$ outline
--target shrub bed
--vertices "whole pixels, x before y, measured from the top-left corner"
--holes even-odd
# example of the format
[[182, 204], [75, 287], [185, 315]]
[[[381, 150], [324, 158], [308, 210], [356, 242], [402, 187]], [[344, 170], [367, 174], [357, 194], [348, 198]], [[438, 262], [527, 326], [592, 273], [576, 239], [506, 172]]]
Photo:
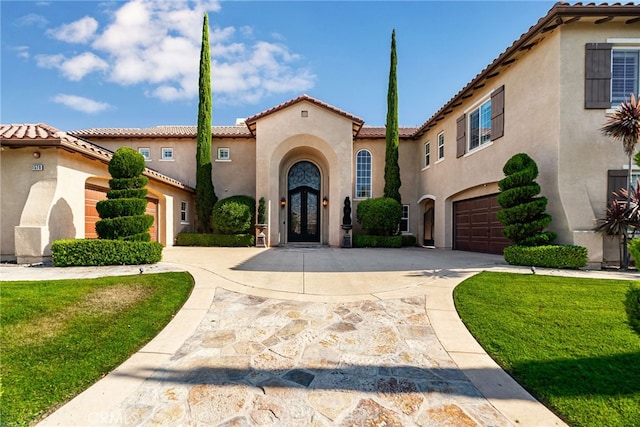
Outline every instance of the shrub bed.
[[640, 286], [636, 285], [631, 285], [628, 290], [626, 294], [625, 304], [625, 308], [627, 315], [629, 324], [634, 331], [640, 336]]
[[402, 247], [403, 243], [403, 239], [401, 235], [393, 236], [385, 236], [363, 235], [357, 235], [357, 234], [353, 236], [352, 247], [370, 247], [375, 248], [379, 247], [388, 248], [398, 248]]
[[361, 201], [358, 205], [356, 211], [357, 220], [363, 229], [368, 235], [389, 236], [396, 233], [402, 216], [402, 205], [394, 199], [388, 198], [374, 198]]
[[547, 245], [543, 246], [526, 247], [524, 246], [511, 246], [504, 249], [504, 258], [510, 265], [535, 266], [540, 267], [576, 269], [587, 265], [587, 249], [581, 246], [565, 245]]
[[255, 199], [249, 196], [241, 195], [236, 195], [217, 201], [214, 206], [211, 217], [211, 223], [216, 233], [231, 235], [243, 234], [248, 233], [254, 228], [254, 223], [256, 206]]
[[162, 260], [162, 245], [157, 242], [130, 241], [99, 239], [61, 239], [53, 242], [51, 249], [54, 266], [63, 267], [74, 266], [133, 265], [157, 263]]
[[177, 246], [192, 246], [215, 247], [247, 247], [255, 245], [255, 236], [251, 234], [244, 234], [226, 235], [202, 233], [179, 233], [176, 242]]
[[411, 247], [416, 246], [417, 241], [415, 236], [411, 235], [412, 234], [408, 234], [406, 235], [402, 235], [402, 246], [405, 247]]

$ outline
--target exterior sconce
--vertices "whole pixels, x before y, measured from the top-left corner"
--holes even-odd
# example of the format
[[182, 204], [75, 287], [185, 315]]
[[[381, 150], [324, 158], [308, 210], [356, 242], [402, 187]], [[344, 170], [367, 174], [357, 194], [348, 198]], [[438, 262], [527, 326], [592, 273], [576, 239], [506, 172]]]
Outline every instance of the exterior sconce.
[[322, 200], [322, 206], [326, 208], [328, 205], [328, 199], [325, 195]]
[[33, 152], [33, 156], [35, 159], [39, 159], [41, 155], [39, 151], [35, 151]]
[[280, 200], [280, 207], [284, 209], [286, 205], [286, 198], [284, 197], [283, 196]]

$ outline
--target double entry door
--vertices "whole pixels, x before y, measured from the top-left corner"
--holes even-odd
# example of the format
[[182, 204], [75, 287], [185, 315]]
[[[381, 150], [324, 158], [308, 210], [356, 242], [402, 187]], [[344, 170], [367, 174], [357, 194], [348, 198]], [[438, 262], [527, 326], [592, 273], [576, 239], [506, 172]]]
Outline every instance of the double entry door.
[[302, 161], [295, 164], [290, 170], [288, 174], [288, 242], [320, 242], [320, 174], [319, 170], [313, 163], [306, 161]]

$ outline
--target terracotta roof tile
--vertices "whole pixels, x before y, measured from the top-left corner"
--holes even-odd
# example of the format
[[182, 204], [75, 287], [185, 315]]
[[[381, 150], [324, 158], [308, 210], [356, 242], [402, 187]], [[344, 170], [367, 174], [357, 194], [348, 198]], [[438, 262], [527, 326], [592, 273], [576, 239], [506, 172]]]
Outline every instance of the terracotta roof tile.
[[[114, 138], [127, 137], [138, 137], [159, 138], [163, 137], [178, 138], [195, 138], [197, 135], [197, 126], [157, 126], [148, 128], [93, 128], [70, 131], [68, 134], [87, 138], [96, 137], [110, 137]], [[244, 124], [236, 126], [212, 126], [212, 137], [251, 137], [252, 135]]]
[[[62, 148], [82, 154], [93, 159], [108, 163], [112, 156], [113, 152], [83, 139], [74, 136], [47, 125], [43, 124], [12, 124], [6, 125], [0, 124], [0, 144], [15, 147], [44, 146], [57, 147]], [[188, 191], [194, 191], [192, 188], [177, 180], [149, 168], [145, 168], [144, 174], [157, 180], [178, 188], [184, 189]]]
[[[357, 138], [386, 138], [386, 127], [363, 126], [357, 136]], [[417, 128], [413, 127], [399, 127], [399, 138], [411, 138], [416, 132]]]

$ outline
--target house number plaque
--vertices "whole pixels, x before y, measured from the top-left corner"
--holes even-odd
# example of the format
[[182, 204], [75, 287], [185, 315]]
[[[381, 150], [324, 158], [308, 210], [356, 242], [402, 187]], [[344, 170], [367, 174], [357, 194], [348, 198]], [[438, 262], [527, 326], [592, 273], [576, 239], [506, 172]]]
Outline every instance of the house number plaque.
[[44, 169], [44, 165], [40, 163], [35, 163], [31, 165], [32, 172], [33, 171], [43, 171]]

